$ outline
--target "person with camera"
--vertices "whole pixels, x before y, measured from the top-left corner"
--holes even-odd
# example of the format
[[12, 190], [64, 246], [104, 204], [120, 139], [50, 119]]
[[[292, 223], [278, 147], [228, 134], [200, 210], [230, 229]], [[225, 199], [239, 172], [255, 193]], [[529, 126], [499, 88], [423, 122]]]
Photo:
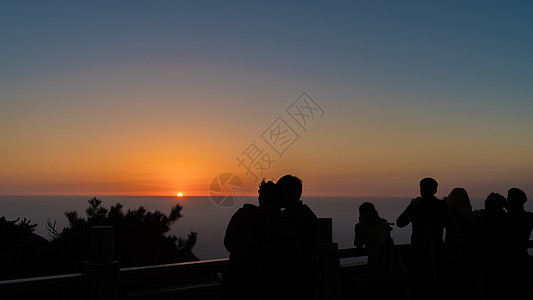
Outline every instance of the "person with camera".
[[420, 197], [413, 199], [402, 214], [398, 217], [396, 222], [398, 227], [402, 228], [412, 223], [411, 247], [412, 247], [411, 273], [412, 275], [410, 287], [412, 292], [411, 294], [416, 299], [439, 299], [443, 297], [444, 289], [441, 287], [444, 281], [445, 275], [445, 265], [446, 255], [443, 238], [444, 229], [448, 218], [448, 208], [444, 201], [438, 199], [435, 195], [437, 191], [438, 184], [436, 180], [428, 177], [420, 180]]

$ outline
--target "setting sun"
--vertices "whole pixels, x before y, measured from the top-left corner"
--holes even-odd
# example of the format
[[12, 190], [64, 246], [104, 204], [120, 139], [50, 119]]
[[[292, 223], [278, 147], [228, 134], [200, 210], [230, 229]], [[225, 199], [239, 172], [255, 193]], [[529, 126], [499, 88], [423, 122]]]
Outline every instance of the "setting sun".
[[177, 192], [177, 197], [182, 197], [183, 195], [183, 193], [179, 192], [178, 194]]

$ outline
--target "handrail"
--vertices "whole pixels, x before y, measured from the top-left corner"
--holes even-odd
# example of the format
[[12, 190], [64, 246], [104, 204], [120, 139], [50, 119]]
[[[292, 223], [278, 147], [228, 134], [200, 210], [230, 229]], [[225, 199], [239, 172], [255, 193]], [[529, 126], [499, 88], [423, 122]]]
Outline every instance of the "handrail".
[[197, 261], [167, 264], [135, 267], [125, 268], [121, 268], [120, 271], [121, 276], [156, 271], [169, 271], [174, 270], [178, 268], [182, 270], [197, 269], [222, 271], [224, 266], [226, 265], [229, 260], [228, 258], [224, 258], [220, 259], [216, 259]]
[[[119, 269], [119, 279], [121, 288], [123, 288], [122, 295], [126, 293], [130, 295], [141, 295], [146, 291], [153, 290], [166, 291], [188, 290], [194, 291], [212, 288], [219, 284], [218, 276], [215, 280], [208, 280], [201, 284], [193, 284], [191, 285], [180, 283], [179, 280], [194, 275], [209, 274], [214, 275], [223, 272], [229, 261], [227, 258], [209, 260], [157, 265], [126, 268]], [[65, 292], [57, 292], [61, 289], [72, 291], [86, 291], [89, 280], [89, 275], [82, 273], [58, 275], [0, 281], [0, 296], [14, 294], [19, 292], [24, 293], [40, 293], [44, 291], [55, 291], [56, 294], [62, 294]], [[338, 249], [334, 255], [337, 259], [367, 256], [366, 248], [360, 248], [350, 247]], [[406, 249], [411, 246], [407, 244], [395, 245], [400, 249]], [[529, 240], [528, 245], [528, 249], [533, 249], [533, 240]]]
[[[338, 254], [339, 258], [349, 258], [356, 257], [367, 256], [367, 249], [364, 247], [360, 248], [352, 247], [348, 247], [346, 248], [342, 248], [338, 249]], [[397, 249], [401, 250], [409, 248], [412, 245], [408, 244], [398, 244], [400, 245], [395, 245]], [[528, 243], [528, 249], [533, 249], [533, 240], [529, 240]]]
[[42, 298], [59, 299], [71, 299], [72, 295], [81, 294], [87, 294], [89, 283], [89, 278], [86, 274], [80, 273], [73, 274], [57, 275], [40, 277], [17, 279], [0, 281], [0, 298], [4, 300], [27, 299], [35, 298], [38, 299]]
[[166, 293], [184, 293], [188, 291], [207, 290], [211, 287], [220, 285], [220, 277], [215, 274], [222, 273], [229, 261], [228, 258], [199, 261], [138, 267], [124, 268], [120, 269], [119, 276], [120, 285], [122, 292], [123, 298], [136, 298], [145, 295], [155, 294], [162, 296]]
[[58, 283], [63, 282], [67, 282], [86, 279], [86, 275], [82, 273], [74, 273], [76, 274], [71, 274], [57, 275], [37, 277], [17, 279], [6, 280], [0, 281], [0, 290], [4, 287], [13, 286], [20, 286], [38, 284], [46, 284], [51, 282]]
[[346, 248], [342, 248], [338, 249], [338, 254], [339, 258], [349, 258], [356, 257], [367, 256], [367, 251], [366, 247], [360, 248], [352, 247], [348, 247]]

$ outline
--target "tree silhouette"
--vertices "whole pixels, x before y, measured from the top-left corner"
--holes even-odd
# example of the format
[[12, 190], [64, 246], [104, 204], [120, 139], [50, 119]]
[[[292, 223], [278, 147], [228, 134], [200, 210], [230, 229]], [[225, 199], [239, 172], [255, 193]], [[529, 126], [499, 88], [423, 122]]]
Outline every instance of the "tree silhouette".
[[49, 221], [47, 227], [52, 238], [52, 247], [57, 256], [56, 260], [59, 272], [79, 272], [82, 261], [87, 260], [89, 255], [89, 228], [93, 226], [114, 226], [114, 259], [120, 262], [121, 267], [128, 267], [169, 263], [198, 260], [191, 252], [197, 240], [197, 233], [191, 231], [185, 239], [174, 235], [168, 235], [172, 225], [182, 216], [181, 212], [183, 208], [180, 204], [176, 204], [167, 215], [157, 210], [153, 212], [148, 211], [142, 206], [134, 210], [123, 211], [123, 205], [118, 203], [108, 209], [102, 206], [102, 201], [96, 198], [88, 200], [89, 206], [86, 210], [86, 218], [80, 217], [76, 211], [66, 211], [65, 215], [69, 222], [69, 226], [59, 231]]
[[17, 218], [16, 220], [9, 221], [4, 217], [0, 217], [0, 234], [2, 241], [0, 244], [0, 280], [33, 276], [47, 275], [48, 269], [48, 260], [50, 247], [50, 243], [45, 239], [33, 233], [37, 224], [31, 224], [31, 220]]

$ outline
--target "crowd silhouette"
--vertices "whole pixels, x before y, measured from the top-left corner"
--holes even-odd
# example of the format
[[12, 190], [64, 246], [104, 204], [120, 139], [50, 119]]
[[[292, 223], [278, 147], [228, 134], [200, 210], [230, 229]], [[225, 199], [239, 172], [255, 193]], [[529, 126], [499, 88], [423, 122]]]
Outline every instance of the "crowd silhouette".
[[[467, 190], [460, 187], [454, 188], [443, 200], [436, 197], [438, 182], [432, 178], [425, 178], [420, 181], [420, 196], [412, 199], [403, 212], [397, 217], [396, 224], [400, 229], [412, 224], [410, 255], [399, 255], [390, 234], [393, 224], [382, 218], [372, 203], [364, 201], [359, 208], [359, 222], [355, 224], [354, 246], [366, 248], [368, 254], [367, 271], [368, 280], [367, 289], [362, 295], [372, 299], [489, 299], [516, 298], [521, 295], [527, 295], [527, 289], [532, 277], [528, 248], [529, 239], [533, 228], [533, 213], [525, 211], [526, 194], [518, 188], [510, 188], [506, 197], [497, 193], [490, 193], [485, 201], [484, 209], [473, 210]], [[222, 277], [223, 299], [316, 299], [318, 229], [318, 219], [311, 209], [300, 200], [302, 193], [302, 179], [291, 175], [285, 175], [276, 182], [262, 180], [258, 193], [259, 205], [246, 204], [233, 215], [226, 230], [224, 245], [230, 254], [229, 264]]]

